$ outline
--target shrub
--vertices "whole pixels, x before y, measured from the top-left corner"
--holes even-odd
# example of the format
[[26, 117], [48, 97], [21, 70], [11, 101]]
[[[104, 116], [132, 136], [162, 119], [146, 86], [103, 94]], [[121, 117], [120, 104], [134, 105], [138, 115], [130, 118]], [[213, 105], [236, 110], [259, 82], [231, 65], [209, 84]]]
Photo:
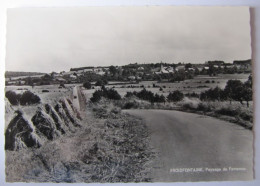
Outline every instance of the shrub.
[[21, 95], [19, 94], [14, 93], [16, 92], [11, 91], [7, 91], [5, 94], [6, 97], [12, 105], [18, 105], [20, 100]]
[[248, 121], [253, 122], [253, 116], [250, 114], [243, 112], [239, 115], [243, 120], [244, 120]]
[[136, 93], [136, 95], [138, 98], [152, 102], [154, 101], [154, 95], [151, 91], [147, 91], [145, 88], [143, 89], [139, 92]]
[[157, 94], [155, 94], [155, 96], [153, 98], [153, 102], [165, 102], [166, 101], [164, 96], [162, 94], [161, 96]]
[[83, 83], [83, 87], [87, 89], [91, 89], [91, 83], [88, 81], [87, 81]]
[[202, 103], [199, 103], [197, 109], [197, 110], [205, 112], [210, 112], [212, 110], [210, 106]]
[[215, 89], [210, 89], [206, 91], [201, 93], [200, 95], [200, 99], [203, 100], [210, 100], [212, 101], [219, 100], [217, 101], [226, 100], [226, 95], [224, 91], [218, 87], [213, 88]]
[[95, 82], [95, 86], [102, 86], [108, 84], [107, 80], [98, 79], [96, 83]]
[[96, 102], [100, 101], [102, 96], [103, 96], [103, 92], [100, 90], [96, 90], [93, 94], [93, 95], [90, 99], [92, 102]]
[[23, 105], [28, 105], [40, 103], [40, 99], [39, 96], [36, 95], [29, 91], [25, 91], [20, 98], [20, 104]]
[[216, 111], [217, 115], [218, 114], [230, 116], [235, 116], [239, 114], [239, 110], [230, 108], [231, 107], [226, 108], [224, 107]]
[[169, 93], [169, 95], [167, 97], [168, 101], [171, 101], [176, 102], [180, 101], [184, 98], [184, 94], [181, 92], [177, 90], [171, 93]]
[[101, 97], [103, 97], [109, 99], [116, 100], [120, 100], [121, 98], [121, 97], [117, 91], [113, 89], [106, 89], [103, 85], [101, 90], [98, 90], [94, 92], [92, 97], [89, 99], [93, 102], [97, 102], [100, 101]]
[[109, 99], [118, 100], [122, 99], [121, 98], [120, 94], [115, 90], [113, 89], [107, 89], [103, 90], [104, 92], [104, 97], [108, 98]]
[[125, 103], [125, 105], [123, 107], [123, 109], [127, 109], [136, 108], [136, 104], [133, 102], [129, 102]]
[[134, 93], [132, 92], [127, 92], [125, 96], [127, 98], [134, 96]]

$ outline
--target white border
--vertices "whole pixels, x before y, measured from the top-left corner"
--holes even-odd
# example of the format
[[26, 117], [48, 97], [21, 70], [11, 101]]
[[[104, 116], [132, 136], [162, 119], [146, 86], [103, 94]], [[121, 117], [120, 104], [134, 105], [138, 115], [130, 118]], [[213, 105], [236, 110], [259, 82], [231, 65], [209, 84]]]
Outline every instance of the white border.
[[[52, 183], [41, 183], [37, 184], [33, 183], [5, 183], [4, 178], [5, 173], [4, 166], [5, 161], [4, 156], [4, 135], [4, 84], [5, 50], [5, 43], [6, 8], [25, 7], [66, 7], [89, 6], [151, 6], [158, 5], [162, 6], [171, 5], [181, 5], [204, 6], [249, 6], [252, 8], [251, 15], [252, 37], [252, 49], [253, 53], [252, 57], [254, 64], [254, 70], [255, 108], [255, 157], [260, 157], [259, 146], [259, 132], [260, 128], [258, 124], [260, 120], [260, 107], [259, 103], [260, 99], [257, 95], [260, 95], [260, 76], [258, 72], [260, 71], [260, 51], [259, 47], [260, 39], [260, 0], [186, 0], [0, 0], [0, 85], [1, 89], [0, 94], [0, 133], [1, 131], [0, 140], [0, 185], [11, 185], [18, 186], [27, 184], [32, 186], [37, 185], [55, 185]], [[248, 182], [212, 182], [174, 183], [138, 183], [138, 185], [191, 185], [202, 186], [206, 185], [215, 186], [221, 185], [242, 186], [246, 185], [255, 186], [260, 185], [260, 176], [259, 165], [260, 163], [259, 158], [255, 158], [255, 180]], [[136, 185], [134, 182], [127, 185]], [[114, 184], [101, 184], [104, 185], [116, 185]], [[87, 184], [90, 185], [101, 185], [99, 184]], [[74, 184], [76, 186], [85, 184]], [[61, 185], [69, 185], [67, 184], [58, 184]], [[119, 186], [123, 184], [115, 184]]]

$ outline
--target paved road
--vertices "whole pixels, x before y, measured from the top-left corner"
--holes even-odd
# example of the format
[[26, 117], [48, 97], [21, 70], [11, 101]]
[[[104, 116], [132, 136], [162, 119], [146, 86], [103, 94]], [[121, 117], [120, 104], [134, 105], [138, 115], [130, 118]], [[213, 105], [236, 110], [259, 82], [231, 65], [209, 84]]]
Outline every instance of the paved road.
[[[176, 111], [156, 110], [127, 110], [128, 113], [144, 118], [151, 134], [151, 144], [159, 154], [158, 159], [154, 162], [152, 174], [155, 182], [185, 181], [232, 180], [247, 180], [252, 178], [253, 172], [252, 164], [253, 150], [253, 135], [252, 131], [243, 128], [237, 125], [206, 116]], [[178, 171], [183, 171], [179, 168], [203, 168], [201, 173], [201, 169], [193, 170], [193, 172], [178, 173]], [[222, 169], [226, 167], [228, 171], [215, 172], [220, 168]], [[243, 169], [229, 170], [229, 167]], [[210, 169], [214, 168], [214, 173]], [[186, 169], [186, 171], [191, 171], [190, 169]]]

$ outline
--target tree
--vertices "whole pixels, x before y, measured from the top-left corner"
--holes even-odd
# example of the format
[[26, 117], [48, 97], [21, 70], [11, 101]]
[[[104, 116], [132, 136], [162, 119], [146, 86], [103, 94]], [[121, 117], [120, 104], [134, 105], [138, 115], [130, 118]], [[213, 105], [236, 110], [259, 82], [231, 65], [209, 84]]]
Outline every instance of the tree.
[[89, 99], [93, 102], [97, 102], [103, 97], [109, 99], [116, 100], [120, 100], [121, 98], [121, 97], [117, 91], [113, 89], [106, 89], [103, 85], [101, 89], [102, 90], [98, 90], [94, 92], [92, 97]]
[[39, 96], [36, 95], [29, 91], [25, 91], [20, 98], [20, 104], [23, 105], [28, 105], [40, 103], [40, 99]]
[[110, 73], [114, 76], [116, 74], [117, 70], [115, 66], [111, 66], [109, 67]]
[[91, 89], [91, 83], [88, 81], [87, 81], [83, 83], [83, 87], [87, 89]]
[[203, 100], [209, 100], [213, 101], [217, 100], [219, 101], [224, 100], [226, 99], [226, 95], [225, 95], [224, 91], [217, 86], [217, 88], [216, 86], [213, 90], [212, 88], [201, 93], [200, 95], [200, 99]]
[[107, 84], [108, 84], [107, 80], [98, 79], [96, 83], [95, 82], [95, 86], [103, 86]]
[[244, 87], [242, 95], [243, 95], [243, 99], [247, 102], [247, 107], [249, 107], [249, 101], [252, 101], [253, 94], [252, 87], [252, 76], [250, 75], [248, 79], [244, 84]]
[[89, 99], [93, 102], [97, 102], [100, 101], [102, 96], [103, 96], [103, 91], [101, 90], [96, 90], [93, 94], [91, 98]]
[[245, 88], [243, 84], [240, 80], [229, 80], [226, 85], [224, 91], [225, 94], [230, 101], [230, 104], [232, 100], [238, 101], [242, 104], [243, 104], [243, 100], [244, 88]]
[[185, 63], [185, 69], [188, 70], [190, 68], [192, 68], [192, 64], [191, 63], [187, 63], [186, 65]]
[[184, 98], [184, 94], [178, 90], [173, 91], [175, 92], [169, 93], [169, 95], [167, 97], [168, 101], [171, 101], [176, 102], [180, 101]]

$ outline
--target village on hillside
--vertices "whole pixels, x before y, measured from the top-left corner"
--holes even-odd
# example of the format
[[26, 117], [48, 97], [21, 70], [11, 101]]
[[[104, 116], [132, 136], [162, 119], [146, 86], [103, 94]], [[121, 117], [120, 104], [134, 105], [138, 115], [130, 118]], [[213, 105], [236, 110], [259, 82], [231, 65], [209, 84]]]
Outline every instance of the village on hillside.
[[180, 63], [176, 64], [164, 63], [163, 62], [154, 64], [141, 64], [135, 63], [122, 66], [108, 66], [104, 67], [100, 66], [96, 67], [88, 67], [72, 68], [68, 71], [45, 73], [39, 73], [35, 75], [32, 73], [24, 73], [24, 75], [20, 75], [23, 73], [16, 73], [6, 72], [5, 76], [5, 82], [6, 86], [11, 85], [28, 85], [33, 86], [42, 85], [59, 84], [82, 83], [86, 81], [96, 81], [100, 79], [105, 79], [111, 81], [129, 81], [134, 82], [154, 80], [163, 81], [167, 81], [171, 82], [180, 81], [187, 79], [191, 79], [197, 75], [204, 75], [217, 76], [217, 74], [250, 73], [252, 69], [251, 60], [236, 60], [231, 63], [226, 63], [223, 61], [208, 61], [203, 64]]

